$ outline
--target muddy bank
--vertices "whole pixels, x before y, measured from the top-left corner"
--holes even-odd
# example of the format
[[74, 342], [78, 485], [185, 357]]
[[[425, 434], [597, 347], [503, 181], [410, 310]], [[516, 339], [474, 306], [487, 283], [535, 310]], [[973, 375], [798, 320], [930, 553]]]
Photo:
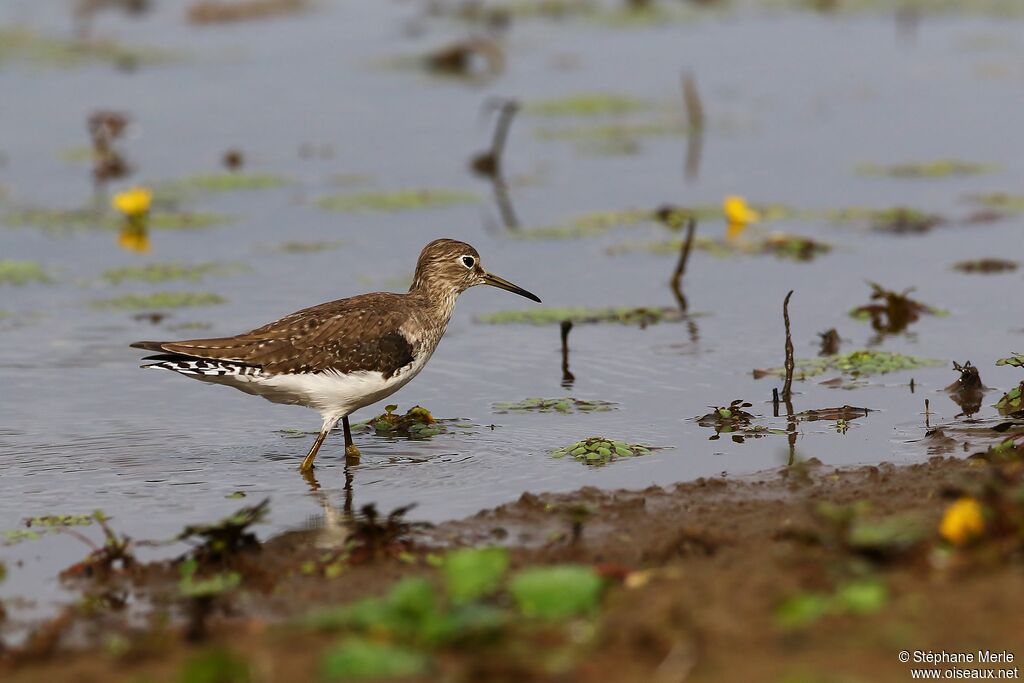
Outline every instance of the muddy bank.
[[[580, 490], [570, 494], [532, 495], [463, 520], [426, 528], [406, 524], [400, 515], [370, 519], [329, 510], [320, 528], [285, 534], [215, 556], [205, 545], [192, 554], [200, 567], [192, 586], [237, 572], [237, 583], [188, 591], [183, 583], [185, 562], [129, 566], [103, 578], [76, 576], [85, 598], [63, 616], [38, 628], [25, 645], [4, 651], [4, 679], [16, 681], [200, 680], [255, 681], [342, 679], [382, 673], [420, 680], [736, 681], [903, 681], [910, 670], [896, 658], [900, 650], [1007, 651], [1021, 657], [1024, 611], [1020, 610], [1021, 552], [1021, 465], [1017, 458], [995, 464], [990, 456], [964, 459], [942, 458], [903, 468], [884, 465], [838, 470], [813, 461], [746, 479], [712, 479], [640, 491]], [[571, 567], [600, 578], [600, 596], [559, 613], [529, 612], [522, 598], [523, 575], [543, 566]], [[466, 601], [458, 599], [453, 548], [506, 547], [495, 583]], [[424, 589], [429, 610], [446, 627], [414, 618], [396, 585]], [[953, 501], [976, 500], [985, 511], [980, 528], [971, 519], [947, 519]], [[470, 584], [479, 577], [481, 555], [468, 555]], [[351, 616], [366, 609], [371, 626]], [[352, 641], [371, 649], [352, 654]]]

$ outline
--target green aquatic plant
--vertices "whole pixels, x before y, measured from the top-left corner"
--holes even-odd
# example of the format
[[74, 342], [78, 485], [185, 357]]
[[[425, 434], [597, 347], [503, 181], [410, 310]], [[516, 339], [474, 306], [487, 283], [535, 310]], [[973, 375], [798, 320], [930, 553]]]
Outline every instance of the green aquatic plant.
[[[794, 379], [804, 379], [821, 375], [831, 371], [854, 377], [864, 377], [923, 367], [944, 365], [942, 361], [892, 352], [865, 349], [852, 351], [847, 353], [811, 359], [798, 359], [795, 366]], [[752, 372], [755, 379], [771, 376], [785, 377], [785, 367], [757, 369]]]
[[340, 248], [346, 243], [342, 240], [325, 240], [323, 241], [290, 241], [279, 244], [275, 248], [276, 252], [289, 254], [303, 254], [316, 253]]
[[521, 229], [509, 234], [516, 239], [572, 239], [605, 234], [614, 228], [649, 224], [656, 219], [654, 211], [627, 208], [626, 210], [611, 210], [592, 212], [580, 215], [564, 223], [555, 225]]
[[[124, 222], [122, 216], [95, 209], [52, 209], [40, 207], [22, 207], [13, 208], [2, 214], [2, 222], [15, 227], [30, 227], [53, 233], [64, 233], [86, 231], [116, 231], [122, 229]], [[223, 214], [207, 212], [182, 212], [154, 211], [146, 217], [146, 227], [157, 230], [189, 230], [202, 229], [232, 222], [234, 217]]]
[[[1024, 380], [1018, 386], [1013, 388], [1003, 395], [995, 405], [1001, 414], [1007, 414], [1016, 412], [1024, 408]], [[1024, 367], [1024, 354], [1014, 352], [1010, 357], [998, 359], [996, 362], [996, 366]]]
[[258, 540], [249, 527], [265, 521], [269, 513], [269, 497], [256, 504], [240, 508], [230, 515], [215, 523], [187, 525], [175, 538], [176, 541], [189, 541], [198, 540], [198, 544], [191, 552], [192, 557], [200, 562], [223, 559], [246, 548], [258, 545]]
[[101, 275], [103, 279], [115, 285], [128, 281], [137, 281], [153, 283], [159, 283], [177, 280], [197, 282], [209, 276], [226, 275], [234, 273], [243, 272], [249, 268], [242, 264], [226, 264], [210, 262], [191, 265], [178, 262], [168, 262], [166, 263], [153, 263], [142, 266], [132, 266], [105, 270]]
[[69, 68], [99, 62], [121, 65], [156, 64], [180, 60], [180, 54], [165, 49], [138, 45], [129, 45], [107, 39], [71, 39], [44, 35], [28, 27], [0, 27], [0, 65], [9, 62], [22, 62], [45, 66]]
[[[708, 237], [697, 237], [693, 240], [691, 248], [718, 258], [725, 258], [741, 255], [758, 255], [765, 254], [798, 261], [809, 261], [832, 250], [832, 245], [810, 238], [778, 232], [773, 232], [763, 238], [756, 238], [749, 240], [733, 240]], [[611, 246], [605, 251], [612, 255], [641, 251], [658, 255], [678, 255], [683, 245], [683, 239], [672, 239], [642, 242], [626, 242]]]
[[646, 138], [685, 135], [687, 129], [682, 124], [667, 121], [630, 122], [622, 121], [597, 125], [581, 125], [546, 127], [534, 128], [533, 135], [540, 140], [553, 140], [570, 142], [581, 152], [600, 155], [626, 155], [638, 153], [641, 149], [642, 140]]
[[616, 405], [611, 402], [599, 400], [588, 400], [571, 397], [549, 399], [541, 398], [529, 398], [515, 402], [498, 402], [493, 405], [493, 411], [499, 414], [522, 412], [538, 412], [542, 413], [553, 412], [568, 414], [575, 412], [601, 412], [614, 410]]
[[180, 596], [186, 598], [207, 598], [219, 595], [237, 588], [241, 583], [242, 578], [240, 574], [234, 571], [217, 573], [203, 578], [195, 578], [200, 564], [193, 557], [182, 562], [179, 569], [180, 577], [178, 588]]
[[930, 213], [907, 207], [898, 206], [882, 209], [853, 207], [826, 211], [825, 217], [835, 222], [867, 223], [870, 228], [876, 231], [897, 234], [910, 234], [927, 232], [933, 228], [946, 222], [945, 218], [937, 214]]
[[967, 195], [966, 199], [973, 203], [981, 205], [989, 209], [1013, 213], [1017, 213], [1024, 212], [1024, 194], [1015, 194], [1000, 192], [992, 193], [978, 193]]
[[562, 565], [547, 567], [535, 567], [521, 571], [510, 581], [509, 590], [522, 614], [527, 617], [548, 621], [560, 620], [593, 612], [598, 606], [603, 590], [603, 582], [591, 567], [576, 565]]
[[561, 458], [569, 456], [581, 462], [592, 465], [603, 465], [618, 459], [649, 454], [652, 448], [648, 446], [607, 439], [603, 437], [591, 437], [551, 451], [552, 458]]
[[215, 293], [193, 292], [159, 292], [152, 294], [129, 294], [107, 299], [94, 300], [90, 304], [93, 308], [108, 310], [146, 310], [193, 307], [224, 304], [227, 300]]
[[394, 411], [399, 407], [395, 404], [385, 406], [385, 412], [358, 426], [369, 425], [377, 435], [392, 436], [427, 437], [436, 435], [445, 431], [444, 426], [438, 422], [428, 410], [420, 406], [415, 406], [402, 415]]
[[323, 655], [320, 664], [320, 670], [323, 677], [328, 680], [360, 680], [395, 679], [425, 674], [430, 660], [423, 654], [411, 648], [359, 637], [349, 637], [334, 646]]
[[884, 608], [888, 602], [888, 591], [884, 582], [876, 578], [866, 578], [840, 584], [832, 593], [814, 592], [800, 592], [785, 599], [775, 610], [776, 625], [783, 630], [794, 630], [811, 626], [825, 616], [862, 615], [874, 614]]
[[867, 164], [862, 164], [857, 167], [857, 172], [862, 175], [886, 176], [904, 178], [934, 178], [991, 173], [1001, 169], [1000, 165], [978, 163], [952, 159], [944, 159], [928, 162], [904, 163], [891, 165]]
[[344, 212], [393, 212], [446, 207], [462, 204], [479, 202], [479, 197], [474, 193], [456, 190], [424, 188], [388, 191], [328, 195], [317, 199], [317, 205], [326, 210]]
[[216, 173], [200, 173], [178, 179], [157, 183], [154, 188], [154, 200], [157, 204], [181, 201], [191, 195], [198, 193], [218, 193], [240, 191], [255, 191], [280, 188], [293, 184], [293, 180], [289, 177], [271, 173], [239, 172], [218, 172]]
[[517, 311], [504, 311], [476, 316], [476, 321], [487, 324], [529, 324], [536, 325], [559, 324], [566, 319], [574, 323], [612, 323], [643, 326], [663, 322], [676, 322], [682, 319], [682, 315], [677, 308], [664, 307], [658, 308], [637, 307], [597, 308], [577, 307], [573, 308], [539, 308]]
[[528, 102], [525, 106], [525, 113], [540, 116], [573, 116], [578, 117], [622, 115], [650, 109], [652, 105], [648, 101], [633, 97], [619, 94], [594, 92], [576, 94], [553, 99]]
[[498, 547], [453, 550], [445, 556], [441, 569], [444, 577], [447, 594], [456, 603], [464, 603], [481, 599], [494, 593], [499, 589], [509, 565], [508, 550]]
[[23, 285], [34, 283], [50, 283], [52, 279], [45, 269], [38, 262], [4, 259], [0, 259], [0, 284]]

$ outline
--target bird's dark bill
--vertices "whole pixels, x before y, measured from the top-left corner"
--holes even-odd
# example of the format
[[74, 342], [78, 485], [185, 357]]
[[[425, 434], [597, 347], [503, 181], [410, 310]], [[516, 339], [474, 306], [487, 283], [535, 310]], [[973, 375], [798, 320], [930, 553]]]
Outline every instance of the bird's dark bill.
[[487, 272], [483, 277], [483, 281], [487, 284], [504, 290], [509, 291], [539, 303], [542, 301], [534, 294], [502, 278]]

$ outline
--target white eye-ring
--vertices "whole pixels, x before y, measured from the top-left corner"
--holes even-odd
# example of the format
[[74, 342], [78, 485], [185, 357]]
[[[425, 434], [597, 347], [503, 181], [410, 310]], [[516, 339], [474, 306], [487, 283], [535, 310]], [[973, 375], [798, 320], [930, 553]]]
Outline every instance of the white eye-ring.
[[468, 269], [473, 268], [476, 262], [475, 258], [471, 256], [466, 255], [461, 257], [461, 261], [464, 266]]

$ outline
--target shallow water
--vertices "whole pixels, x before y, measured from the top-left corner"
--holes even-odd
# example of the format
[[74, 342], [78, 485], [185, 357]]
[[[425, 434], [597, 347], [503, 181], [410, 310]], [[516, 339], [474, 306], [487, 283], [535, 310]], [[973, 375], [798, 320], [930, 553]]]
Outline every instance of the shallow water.
[[[28, 516], [106, 511], [115, 528], [137, 538], [168, 538], [188, 523], [214, 519], [270, 495], [273, 516], [263, 535], [305, 524], [320, 514], [320, 500], [295, 470], [309, 443], [278, 430], [315, 430], [319, 416], [162, 372], [142, 372], [132, 340], [234, 334], [314, 303], [379, 288], [409, 275], [421, 246], [440, 235], [467, 240], [480, 250], [485, 267], [535, 292], [550, 306], [673, 305], [667, 282], [675, 257], [605, 252], [624, 241], [665, 237], [659, 227], [625, 227], [581, 240], [522, 240], [501, 227], [488, 183], [469, 174], [466, 160], [489, 141], [478, 110], [492, 93], [529, 101], [594, 90], [621, 93], [677, 107], [681, 70], [697, 73], [709, 120], [698, 181], [683, 181], [684, 138], [647, 137], [636, 155], [606, 156], [582, 153], [567, 142], [539, 140], [531, 131], [562, 122], [523, 114], [515, 121], [505, 165], [516, 213], [524, 227], [549, 225], [589, 211], [719, 202], [727, 194], [808, 208], [905, 205], [959, 218], [970, 212], [967, 193], [1018, 190], [1024, 165], [1015, 147], [1024, 51], [1017, 24], [979, 18], [927, 19], [913, 38], [901, 37], [890, 18], [744, 14], [660, 27], [615, 28], [583, 21], [516, 23], [507, 39], [508, 71], [492, 82], [467, 84], [385, 64], [396, 55], [416, 55], [464, 33], [455, 23], [420, 20], [412, 3], [324, 3], [297, 17], [227, 26], [190, 27], [167, 4], [138, 22], [101, 14], [97, 33], [179, 51], [184, 59], [124, 73], [102, 63], [63, 69], [13, 61], [1, 64], [0, 258], [40, 261], [54, 274], [54, 284], [0, 285], [0, 417], [0, 529], [17, 529]], [[869, 298], [868, 279], [898, 290], [914, 285], [921, 301], [949, 310], [947, 317], [926, 317], [879, 348], [943, 360], [945, 365], [886, 375], [855, 391], [828, 389], [814, 380], [796, 383], [797, 410], [851, 404], [876, 410], [841, 435], [827, 422], [801, 424], [797, 452], [833, 465], [926, 459], [924, 399], [931, 399], [931, 424], [954, 422], [960, 409], [938, 390], [955, 379], [949, 361], [973, 361], [989, 386], [1007, 389], [1021, 378], [992, 361], [1021, 346], [1022, 325], [1006, 295], [1020, 287], [1021, 273], [969, 277], [949, 269], [956, 260], [1018, 254], [1024, 219], [1014, 215], [992, 224], [939, 226], [924, 236], [897, 237], [821, 220], [785, 220], [765, 225], [831, 242], [837, 249], [807, 264], [754, 256], [719, 259], [695, 251], [685, 281], [693, 323], [637, 327], [578, 325], [570, 335], [572, 391], [562, 388], [557, 327], [479, 325], [474, 315], [532, 305], [499, 290], [472, 290], [462, 297], [447, 336], [421, 376], [389, 400], [474, 424], [422, 442], [359, 436], [363, 460], [354, 470], [353, 501], [386, 510], [415, 501], [415, 516], [432, 521], [462, 516], [531, 491], [570, 490], [585, 485], [634, 488], [775, 467], [789, 457], [785, 437], [713, 442], [693, 418], [740, 397], [769, 417], [772, 380], [753, 381], [750, 369], [782, 364], [781, 302], [789, 288], [796, 357], [814, 356], [819, 332], [835, 325], [851, 351], [872, 339], [870, 327], [845, 315]], [[224, 149], [241, 148], [249, 170], [282, 174], [295, 181], [284, 188], [197, 196], [189, 209], [233, 214], [235, 222], [205, 230], [152, 232], [153, 252], [142, 256], [118, 249], [114, 231], [55, 233], [3, 223], [9, 205], [79, 208], [94, 198], [88, 165], [61, 160], [61, 152], [86, 144], [85, 119], [96, 109], [126, 110], [135, 122], [124, 150], [142, 184], [216, 170]], [[56, 573], [88, 551], [67, 535], [0, 547], [10, 574], [0, 593], [48, 603], [61, 597]], [[330, 192], [433, 187], [477, 192], [481, 203], [392, 213], [334, 213], [317, 208], [315, 198]], [[92, 299], [159, 290], [217, 292], [228, 304], [176, 311], [158, 325], [87, 306]], [[104, 269], [160, 261], [245, 263], [250, 270], [198, 282], [106, 285], [98, 276]], [[667, 447], [648, 456], [597, 468], [548, 457], [548, 450], [596, 434]], [[938, 180], [858, 176], [856, 166], [957, 158], [1000, 166], [992, 173]], [[618, 402], [617, 411], [579, 415], [493, 414], [493, 402], [567, 395]], [[63, 5], [10, 0], [0, 7], [0, 26], [26, 25], [65, 36], [70, 24]], [[340, 436], [322, 450], [316, 477], [331, 502], [344, 497]], [[289, 240], [337, 240], [345, 246], [311, 254], [282, 254], [273, 247]], [[699, 234], [721, 235], [721, 222], [705, 221]], [[366, 178], [354, 187], [337, 187], [338, 175]], [[993, 391], [977, 418], [995, 418]], [[211, 324], [208, 330], [172, 330], [192, 321]], [[303, 158], [302, 145], [331, 152]], [[247, 501], [224, 498], [241, 489]]]

